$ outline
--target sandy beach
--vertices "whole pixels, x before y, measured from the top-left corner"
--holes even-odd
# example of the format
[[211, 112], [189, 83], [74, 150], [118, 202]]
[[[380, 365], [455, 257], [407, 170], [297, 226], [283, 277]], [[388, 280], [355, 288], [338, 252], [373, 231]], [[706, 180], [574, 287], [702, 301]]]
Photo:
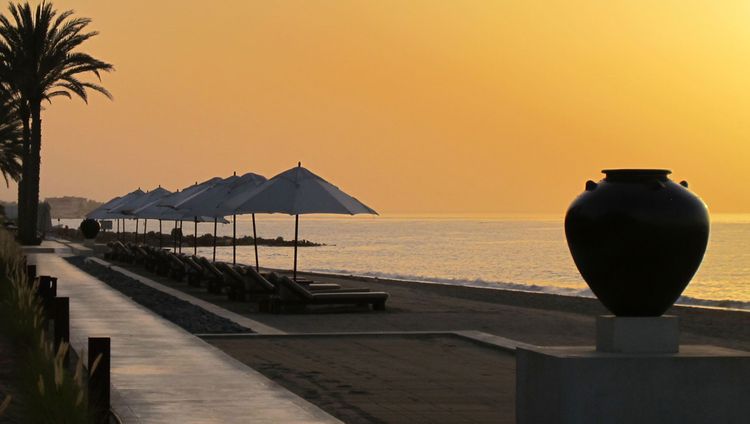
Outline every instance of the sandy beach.
[[456, 336], [444, 335], [336, 336], [294, 336], [208, 339], [210, 343], [347, 423], [515, 423], [515, 359], [511, 353], [478, 344]]
[[[440, 284], [432, 284], [394, 280], [301, 273], [302, 276], [323, 282], [334, 282], [346, 287], [363, 287], [390, 292], [388, 313], [382, 319], [358, 313], [352, 320], [335, 320], [316, 314], [315, 324], [308, 321], [302, 323], [290, 316], [271, 316], [260, 320], [284, 328], [288, 325], [301, 331], [310, 331], [309, 325], [320, 325], [322, 331], [347, 331], [340, 327], [371, 328], [375, 331], [402, 330], [478, 330], [535, 345], [592, 345], [594, 341], [594, 320], [596, 316], [608, 313], [597, 299], [507, 290], [499, 290]], [[685, 344], [709, 344], [750, 351], [750, 329], [747, 325], [750, 314], [740, 311], [675, 305], [666, 313], [680, 317], [681, 342]]]
[[[275, 314], [258, 313], [254, 304], [228, 301], [225, 296], [207, 293], [205, 289], [162, 278], [136, 267], [130, 267], [133, 271], [162, 283], [289, 333], [419, 331], [446, 331], [477, 330], [530, 344], [543, 346], [564, 345], [594, 345], [594, 317], [608, 313], [596, 299], [506, 290], [500, 290], [360, 277], [338, 276], [313, 273], [298, 273], [302, 277], [317, 281], [337, 283], [344, 287], [367, 288], [373, 291], [387, 291], [390, 295], [385, 312], [375, 313], [349, 307], [310, 308], [307, 313]], [[750, 351], [750, 329], [747, 325], [748, 312], [697, 307], [675, 306], [667, 313], [681, 317], [681, 342], [687, 344], [708, 344]]]
[[[354, 307], [313, 308], [303, 313], [271, 314], [258, 312], [254, 304], [228, 301], [224, 295], [209, 294], [205, 290], [156, 276], [138, 267], [126, 266], [131, 271], [287, 333], [283, 336], [233, 335], [202, 336], [208, 342], [345, 422], [358, 423], [515, 422], [515, 359], [513, 352], [449, 334], [402, 334], [412, 332], [448, 332], [474, 330], [534, 345], [594, 345], [594, 318], [607, 312], [596, 300], [557, 295], [356, 277], [303, 273], [299, 275], [322, 282], [333, 282], [345, 287], [367, 288], [390, 293], [386, 312], [376, 312]], [[693, 307], [675, 306], [668, 312], [681, 318], [682, 344], [708, 344], [743, 350], [750, 350], [750, 330], [747, 326], [747, 312]], [[351, 334], [380, 332], [401, 334]]]

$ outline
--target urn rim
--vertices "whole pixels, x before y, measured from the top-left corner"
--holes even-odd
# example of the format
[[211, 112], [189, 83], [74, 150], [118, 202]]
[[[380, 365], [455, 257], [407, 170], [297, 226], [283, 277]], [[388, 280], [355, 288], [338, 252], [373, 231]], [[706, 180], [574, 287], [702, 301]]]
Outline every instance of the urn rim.
[[668, 169], [660, 169], [638, 168], [615, 168], [613, 169], [603, 169], [601, 172], [608, 176], [664, 176], [668, 175], [672, 173], [672, 171]]
[[671, 170], [665, 169], [605, 169], [600, 172], [605, 173], [605, 181], [633, 181], [652, 180], [654, 179], [664, 181], [668, 180], [668, 175], [671, 174]]

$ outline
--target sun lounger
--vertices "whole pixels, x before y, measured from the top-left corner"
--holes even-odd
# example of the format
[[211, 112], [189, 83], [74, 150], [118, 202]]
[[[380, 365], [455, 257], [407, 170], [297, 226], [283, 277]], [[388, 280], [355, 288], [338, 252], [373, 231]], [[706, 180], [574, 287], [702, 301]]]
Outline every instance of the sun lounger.
[[121, 251], [121, 247], [119, 246], [122, 244], [115, 241], [113, 241], [107, 244], [110, 250], [105, 254], [106, 259], [119, 260], [119, 256]]
[[171, 267], [171, 263], [166, 251], [155, 247], [147, 246], [143, 246], [143, 248], [149, 256], [147, 262], [151, 270], [161, 276], [166, 276], [169, 274]]
[[[234, 266], [223, 263], [215, 263], [215, 266], [223, 273], [225, 286], [227, 290], [227, 295], [230, 300], [258, 302], [260, 311], [266, 311], [269, 298], [278, 292], [278, 287], [251, 267]], [[333, 291], [340, 289], [339, 284], [309, 284], [304, 287], [314, 292]], [[353, 289], [353, 291], [368, 291], [368, 289]], [[274, 278], [278, 278], [274, 274]]]
[[310, 305], [338, 305], [342, 304], [363, 305], [372, 305], [373, 310], [385, 310], [385, 304], [388, 298], [388, 293], [382, 292], [359, 292], [341, 290], [321, 292], [314, 292], [307, 289], [302, 285], [284, 276], [278, 278], [278, 286], [279, 290], [277, 296], [271, 302], [271, 311], [277, 313], [282, 312], [290, 307], [304, 307]]
[[[298, 284], [309, 291], [317, 293], [324, 292], [334, 291], [357, 292], [367, 292], [371, 290], [367, 288], [347, 288], [349, 287], [342, 288], [339, 284], [333, 283], [316, 283], [312, 280], [308, 279], [301, 280], [294, 280]], [[278, 280], [282, 276], [273, 272], [267, 275], [269, 276], [265, 279], [275, 286], [279, 286]]]
[[156, 254], [153, 249], [148, 246], [142, 245], [138, 245], [136, 248], [137, 255], [141, 264], [149, 271], [153, 272], [158, 273], [159, 264], [161, 260]]
[[164, 252], [168, 265], [168, 269], [167, 276], [172, 279], [179, 282], [183, 280], [188, 271], [188, 266], [182, 258], [176, 254], [172, 252]]
[[105, 259], [118, 260], [119, 256], [123, 254], [124, 245], [118, 241], [112, 241], [106, 244], [109, 249], [104, 255]]
[[244, 288], [244, 282], [242, 278], [233, 267], [225, 263], [219, 262], [214, 264], [223, 275], [223, 285], [227, 288], [226, 293], [229, 300], [245, 301]]
[[210, 293], [221, 293], [224, 283], [224, 278], [223, 274], [214, 264], [203, 257], [194, 256], [193, 259], [196, 260], [203, 270], [203, 278], [206, 282], [206, 287]]
[[252, 284], [260, 289], [269, 293], [274, 293], [277, 291], [277, 287], [271, 282], [259, 273], [252, 267], [243, 267], [242, 270], [243, 274]]
[[194, 286], [199, 286], [201, 281], [203, 277], [204, 271], [202, 266], [192, 257], [181, 254], [176, 255], [183, 261], [186, 266], [186, 271], [187, 281], [189, 285]]
[[160, 249], [156, 248], [151, 248], [147, 250], [150, 255], [152, 261], [152, 265], [154, 270], [158, 275], [163, 276], [167, 276], [169, 272], [170, 268], [169, 258], [167, 257], [165, 252]]
[[119, 241], [115, 241], [114, 246], [115, 250], [113, 254], [114, 259], [129, 263], [133, 262], [135, 258], [135, 253], [126, 245]]
[[113, 242], [109, 242], [105, 245], [107, 246], [109, 250], [104, 253], [104, 258], [107, 259], [116, 259], [116, 244]]
[[126, 246], [133, 252], [133, 263], [136, 264], [143, 264], [147, 256], [141, 247], [137, 245], [132, 243], [128, 243]]
[[131, 243], [128, 247], [133, 251], [134, 255], [134, 263], [142, 265], [150, 270], [150, 266], [149, 262], [150, 260], [149, 255], [142, 246], [136, 245]]
[[252, 279], [242, 268], [223, 263], [216, 263], [217, 268], [224, 273], [224, 282], [227, 288], [227, 295], [230, 300], [244, 301], [249, 300], [259, 301], [275, 293], [275, 286], [263, 280]]
[[252, 267], [241, 267], [241, 273], [245, 278], [254, 288], [257, 292], [252, 295], [252, 300], [257, 301], [259, 312], [270, 312], [271, 302], [278, 290], [276, 285], [272, 283], [259, 273]]

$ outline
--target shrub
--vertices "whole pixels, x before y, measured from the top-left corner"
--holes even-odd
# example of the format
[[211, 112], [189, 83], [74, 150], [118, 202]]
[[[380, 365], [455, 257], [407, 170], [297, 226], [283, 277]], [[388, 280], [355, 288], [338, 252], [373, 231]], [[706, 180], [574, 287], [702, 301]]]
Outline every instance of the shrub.
[[41, 303], [36, 294], [36, 284], [32, 285], [28, 284], [24, 260], [21, 250], [7, 230], [0, 229], [0, 329], [12, 342], [19, 351], [17, 368], [19, 393], [24, 409], [22, 413], [26, 422], [35, 423], [85, 423], [88, 419], [83, 378], [82, 354], [72, 375], [65, 368], [63, 359], [69, 347], [64, 342], [56, 353], [44, 329], [44, 317]]

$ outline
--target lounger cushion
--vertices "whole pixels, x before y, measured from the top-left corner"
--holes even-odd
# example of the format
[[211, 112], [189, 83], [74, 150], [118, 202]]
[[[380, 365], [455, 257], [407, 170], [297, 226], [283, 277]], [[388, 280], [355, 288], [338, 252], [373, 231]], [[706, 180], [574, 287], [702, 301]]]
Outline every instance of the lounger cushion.
[[388, 293], [382, 292], [360, 292], [362, 291], [352, 292], [340, 290], [321, 293], [308, 291], [303, 286], [284, 276], [278, 279], [279, 283], [286, 293], [295, 295], [305, 303], [314, 304], [339, 304], [378, 303], [385, 302], [388, 297]]
[[257, 287], [270, 293], [276, 291], [276, 285], [271, 282], [258, 273], [254, 268], [250, 267], [245, 267], [243, 271], [245, 276]]

